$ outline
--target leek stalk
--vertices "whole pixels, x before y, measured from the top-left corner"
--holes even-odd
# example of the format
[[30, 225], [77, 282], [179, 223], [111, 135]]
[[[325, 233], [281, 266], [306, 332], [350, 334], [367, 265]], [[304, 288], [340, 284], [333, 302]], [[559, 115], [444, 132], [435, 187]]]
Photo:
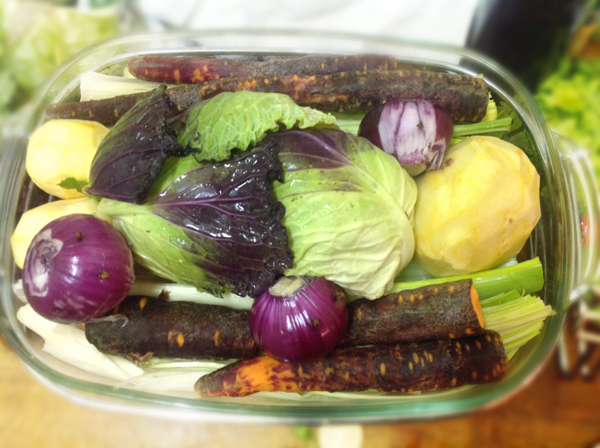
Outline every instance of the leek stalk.
[[425, 286], [471, 278], [481, 300], [497, 296], [508, 291], [515, 290], [525, 294], [533, 293], [541, 290], [544, 284], [543, 271], [539, 258], [536, 258], [510, 266], [475, 273], [466, 275], [441, 278], [436, 278], [418, 281], [395, 283], [389, 293], [393, 293]]

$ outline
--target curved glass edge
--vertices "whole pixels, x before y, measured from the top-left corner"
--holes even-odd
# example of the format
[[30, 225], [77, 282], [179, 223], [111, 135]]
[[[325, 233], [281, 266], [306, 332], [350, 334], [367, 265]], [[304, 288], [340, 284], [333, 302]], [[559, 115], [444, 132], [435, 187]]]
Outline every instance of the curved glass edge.
[[600, 245], [599, 225], [600, 213], [600, 193], [589, 155], [589, 151], [580, 147], [553, 129], [552, 136], [559, 151], [564, 161], [570, 185], [571, 200], [574, 205], [572, 209], [572, 220], [580, 225], [575, 227], [576, 235], [575, 241], [578, 247], [576, 262], [579, 266], [576, 286], [571, 292], [571, 301], [575, 301], [590, 290], [600, 275], [600, 266], [599, 253], [597, 249]]
[[[156, 395], [124, 389], [116, 390], [109, 386], [77, 380], [51, 370], [37, 358], [27, 342], [24, 332], [14, 318], [10, 280], [13, 264], [7, 237], [0, 241], [2, 260], [2, 308], [0, 312], [0, 325], [9, 343], [29, 367], [53, 383], [96, 401], [98, 396], [150, 405], [157, 409], [176, 408], [202, 417], [205, 410], [226, 420], [244, 415], [244, 421], [284, 421], [322, 423], [330, 421], [365, 422], [434, 418], [468, 412], [491, 404], [514, 392], [535, 374], [551, 351], [558, 337], [564, 317], [563, 309], [573, 282], [572, 269], [576, 267], [569, 256], [575, 249], [569, 241], [574, 232], [567, 220], [544, 223], [539, 230], [542, 239], [549, 240], [562, 236], [550, 249], [556, 256], [556, 260], [565, 261], [565, 266], [555, 266], [552, 275], [562, 281], [554, 282], [553, 276], [546, 279], [553, 286], [547, 294], [558, 314], [549, 320], [540, 336], [530, 342], [528, 351], [519, 355], [515, 366], [501, 383], [478, 387], [475, 394], [454, 397], [449, 400], [413, 402], [409, 404], [362, 404], [357, 408], [341, 405], [292, 407], [273, 405], [268, 407], [238, 403], [223, 403]], [[442, 67], [470, 74], [484, 73], [491, 87], [511, 104], [520, 114], [534, 138], [544, 162], [544, 175], [553, 180], [549, 185], [556, 196], [552, 215], [567, 216], [566, 209], [572, 205], [563, 190], [568, 186], [565, 171], [538, 107], [526, 89], [495, 64], [476, 53], [459, 48], [424, 45], [384, 38], [348, 35], [242, 31], [220, 31], [132, 37], [99, 44], [76, 57], [56, 72], [37, 98], [38, 104], [23, 123], [25, 136], [34, 129], [42, 118], [45, 105], [71, 93], [77, 83], [75, 78], [84, 71], [101, 69], [134, 53], [163, 51], [206, 50], [207, 46], [214, 52], [229, 51], [257, 52], [256, 40], [265, 39], [269, 41], [259, 45], [260, 51], [298, 52], [331, 51], [348, 52], [371, 51], [392, 53], [404, 60], [427, 62], [433, 59]], [[18, 182], [11, 185], [11, 181], [19, 181], [13, 176], [2, 176], [5, 194], [1, 200], [2, 216], [11, 217], [2, 222], [1, 234], [10, 235], [14, 226]], [[542, 243], [542, 259], [549, 260]], [[5, 172], [10, 174], [9, 163], [3, 163]], [[16, 159], [12, 173], [18, 172]], [[211, 45], [211, 39], [216, 39], [219, 45]], [[240, 39], [246, 43], [241, 46], [237, 43]], [[304, 39], [299, 46], [297, 39]]]

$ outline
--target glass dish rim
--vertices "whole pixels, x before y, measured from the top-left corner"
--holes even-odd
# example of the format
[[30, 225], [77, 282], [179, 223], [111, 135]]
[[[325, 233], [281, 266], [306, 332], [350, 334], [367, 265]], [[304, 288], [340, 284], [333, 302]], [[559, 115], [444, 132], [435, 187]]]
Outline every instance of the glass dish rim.
[[[448, 52], [460, 57], [468, 57], [492, 71], [501, 75], [522, 98], [548, 142], [543, 116], [533, 98], [525, 88], [499, 65], [476, 52], [459, 47], [418, 42], [382, 36], [372, 36], [323, 32], [239, 29], [224, 30], [209, 30], [198, 32], [165, 33], [122, 37], [91, 46], [62, 65], [46, 83], [34, 101], [36, 109], [45, 105], [42, 100], [52, 85], [71, 67], [85, 56], [102, 49], [128, 43], [147, 42], [157, 39], [178, 39], [244, 35], [271, 37], [281, 35], [289, 37], [350, 39], [365, 42], [378, 42]], [[345, 407], [335, 403], [330, 406], [311, 407], [308, 402], [302, 407], [284, 407], [298, 413], [292, 416], [280, 416], [281, 407], [274, 404], [275, 411], [267, 412], [265, 406], [246, 405], [240, 410], [236, 404], [202, 401], [203, 410], [223, 415], [221, 420], [230, 421], [234, 419], [242, 421], [282, 422], [287, 421], [312, 423], [325, 421], [365, 422], [388, 421], [406, 419], [409, 412], [394, 413], [394, 404], [377, 403], [373, 406], [359, 406], [359, 415], [338, 414], [334, 416], [323, 414], [322, 409]], [[29, 356], [23, 356], [25, 352], [18, 339], [11, 335], [9, 343], [29, 368], [61, 387], [74, 390], [83, 395], [99, 394], [105, 397], [130, 400], [139, 404], [153, 405], [159, 408], [168, 408], [174, 405], [189, 412], [200, 412], [193, 404], [201, 401], [191, 399], [170, 397], [124, 389], [115, 391], [112, 387], [72, 378], [49, 369], [39, 360]], [[556, 326], [561, 327], [564, 314], [557, 312], [552, 321], [553, 332], [552, 343], [543, 350], [540, 344], [525, 363], [536, 366], [525, 375], [513, 375], [504, 381], [510, 380], [511, 386], [502, 388], [479, 386], [482, 392], [473, 397], [465, 397], [450, 403], [446, 401], [430, 403], [437, 409], [408, 419], [434, 418], [468, 412], [486, 406], [490, 406], [516, 392], [525, 384], [533, 379], [549, 355], [559, 336]], [[10, 282], [5, 282], [4, 290], [10, 292]], [[550, 323], [545, 323], [545, 332], [550, 331]], [[3, 255], [11, 256], [9, 246]], [[107, 65], [105, 60], [100, 65]]]

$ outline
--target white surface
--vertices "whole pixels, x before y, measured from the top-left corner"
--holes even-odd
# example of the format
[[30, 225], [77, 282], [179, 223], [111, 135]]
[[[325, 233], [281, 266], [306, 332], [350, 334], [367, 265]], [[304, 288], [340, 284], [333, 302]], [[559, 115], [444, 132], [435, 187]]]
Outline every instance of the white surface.
[[420, 41], [459, 45], [465, 44], [470, 23], [477, 4], [477, 0], [340, 0], [257, 0], [252, 1], [236, 0], [179, 0], [175, 9], [170, 2], [159, 0], [137, 0], [136, 8], [146, 18], [148, 27], [154, 31], [166, 29], [193, 29], [198, 30], [244, 28], [339, 32], [382, 35]]
[[361, 426], [355, 425], [347, 425], [343, 426], [323, 426], [317, 429], [317, 435], [319, 448], [361, 448], [363, 443], [363, 431]]

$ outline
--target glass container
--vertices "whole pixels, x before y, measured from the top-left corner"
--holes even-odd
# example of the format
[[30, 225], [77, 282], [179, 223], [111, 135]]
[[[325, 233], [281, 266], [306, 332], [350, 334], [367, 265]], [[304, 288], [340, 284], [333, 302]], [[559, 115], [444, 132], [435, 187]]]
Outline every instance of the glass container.
[[[488, 59], [466, 49], [411, 43], [388, 38], [343, 35], [245, 31], [232, 31], [213, 31], [123, 38], [94, 46], [72, 59], [56, 72], [22, 115], [13, 120], [0, 150], [0, 328], [9, 344], [32, 372], [44, 383], [75, 401], [108, 409], [180, 418], [244, 422], [263, 422], [301, 424], [398, 421], [451, 416], [490, 406], [509, 397], [534, 378], [550, 354], [559, 336], [566, 310], [572, 301], [590, 288], [598, 270], [598, 192], [586, 155], [559, 143], [559, 139], [547, 127], [537, 105], [527, 90], [504, 69]], [[134, 55], [151, 53], [222, 55], [245, 57], [316, 53], [354, 54], [361, 53], [393, 54], [401, 62], [429, 66], [436, 69], [472, 75], [483, 74], [496, 98], [506, 101], [518, 114], [531, 135], [541, 181], [542, 217], [530, 239], [531, 256], [540, 256], [544, 268], [545, 286], [540, 294], [545, 303], [552, 305], [557, 314], [546, 320], [541, 334], [520, 349], [510, 363], [509, 372], [501, 382], [451, 391], [379, 399], [361, 398], [338, 400], [290, 401], [260, 397], [211, 400], [197, 398], [195, 392], [167, 394], [140, 392], [95, 376], [59, 361], [41, 350], [41, 339], [23, 327], [16, 318], [16, 311], [22, 304], [11, 290], [17, 271], [12, 258], [9, 240], [23, 206], [47, 199], [34, 188], [27, 193], [27, 178], [25, 170], [25, 150], [28, 136], [44, 121], [44, 108], [48, 103], [78, 100], [79, 75], [87, 70], [120, 75], [126, 63]], [[582, 221], [586, 223], [584, 235]]]

